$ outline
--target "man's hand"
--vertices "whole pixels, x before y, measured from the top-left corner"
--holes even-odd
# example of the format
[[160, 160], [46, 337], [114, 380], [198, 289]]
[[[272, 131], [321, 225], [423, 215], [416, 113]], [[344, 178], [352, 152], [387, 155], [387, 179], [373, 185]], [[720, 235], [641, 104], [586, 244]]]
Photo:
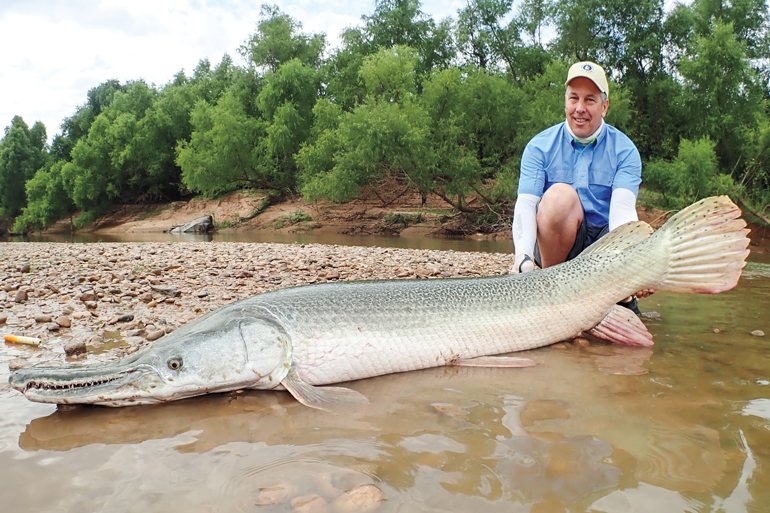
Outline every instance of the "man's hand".
[[635, 296], [638, 298], [645, 298], [650, 296], [655, 293], [656, 289], [652, 288], [648, 288], [650, 289], [644, 289], [636, 293]]
[[523, 254], [515, 256], [514, 265], [511, 271], [511, 274], [522, 273], [531, 271], [535, 269], [535, 264], [531, 257], [527, 254]]

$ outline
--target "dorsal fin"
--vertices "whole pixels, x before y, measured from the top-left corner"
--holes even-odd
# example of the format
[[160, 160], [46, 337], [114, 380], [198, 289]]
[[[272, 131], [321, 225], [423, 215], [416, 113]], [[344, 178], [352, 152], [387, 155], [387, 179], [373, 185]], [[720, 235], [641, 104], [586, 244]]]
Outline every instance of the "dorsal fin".
[[633, 221], [622, 225], [613, 230], [585, 249], [579, 256], [583, 256], [593, 254], [600, 252], [611, 252], [620, 253], [624, 251], [629, 247], [633, 246], [647, 239], [653, 232], [652, 228], [646, 222], [640, 221]]

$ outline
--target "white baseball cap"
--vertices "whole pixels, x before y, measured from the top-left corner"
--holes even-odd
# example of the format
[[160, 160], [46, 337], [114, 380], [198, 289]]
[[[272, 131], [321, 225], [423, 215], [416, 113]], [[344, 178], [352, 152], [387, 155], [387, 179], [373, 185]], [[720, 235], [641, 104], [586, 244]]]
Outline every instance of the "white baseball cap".
[[564, 86], [566, 86], [574, 79], [578, 77], [584, 77], [589, 79], [594, 82], [601, 92], [609, 97], [609, 89], [607, 80], [604, 69], [600, 66], [592, 62], [585, 61], [573, 64], [568, 71], [568, 76]]

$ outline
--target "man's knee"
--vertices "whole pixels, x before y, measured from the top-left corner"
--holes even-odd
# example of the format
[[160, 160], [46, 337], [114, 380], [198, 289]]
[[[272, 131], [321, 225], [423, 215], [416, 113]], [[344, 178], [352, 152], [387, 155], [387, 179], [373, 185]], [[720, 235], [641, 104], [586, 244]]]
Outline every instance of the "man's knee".
[[583, 214], [582, 204], [576, 191], [570, 185], [558, 183], [552, 186], [544, 193], [538, 207], [537, 218], [538, 225], [545, 224], [561, 224], [566, 223], [571, 225], [582, 222]]

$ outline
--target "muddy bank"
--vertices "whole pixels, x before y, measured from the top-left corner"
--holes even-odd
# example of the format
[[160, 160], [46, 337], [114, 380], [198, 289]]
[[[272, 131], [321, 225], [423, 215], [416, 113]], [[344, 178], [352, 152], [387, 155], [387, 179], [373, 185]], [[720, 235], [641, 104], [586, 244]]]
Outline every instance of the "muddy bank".
[[[281, 234], [311, 233], [317, 235], [378, 235], [407, 237], [467, 238], [477, 240], [511, 240], [510, 224], [513, 206], [506, 206], [502, 214], [467, 215], [448, 210], [446, 204], [434, 197], [423, 198], [417, 193], [400, 193], [392, 188], [366, 191], [359, 199], [341, 204], [322, 202], [308, 203], [299, 198], [291, 198], [274, 205], [266, 205], [264, 194], [237, 192], [218, 199], [196, 199], [156, 205], [128, 205], [117, 207], [113, 212], [78, 232], [96, 235], [120, 236], [124, 235], [159, 234], [203, 216], [212, 216], [215, 230], [220, 233], [246, 234], [264, 231]], [[749, 222], [752, 252], [770, 253], [770, 228]], [[638, 205], [637, 210], [638, 218], [657, 230], [673, 212]], [[48, 233], [71, 233], [71, 225], [68, 219], [55, 224]]]
[[184, 324], [224, 304], [278, 288], [331, 281], [485, 276], [507, 273], [512, 264], [513, 254], [500, 254], [319, 245], [242, 243], [103, 243], [81, 244], [49, 243], [0, 243], [0, 335], [12, 334], [41, 338], [41, 347], [7, 345], [15, 358], [11, 366], [17, 368], [42, 361], [101, 360], [130, 353]]

